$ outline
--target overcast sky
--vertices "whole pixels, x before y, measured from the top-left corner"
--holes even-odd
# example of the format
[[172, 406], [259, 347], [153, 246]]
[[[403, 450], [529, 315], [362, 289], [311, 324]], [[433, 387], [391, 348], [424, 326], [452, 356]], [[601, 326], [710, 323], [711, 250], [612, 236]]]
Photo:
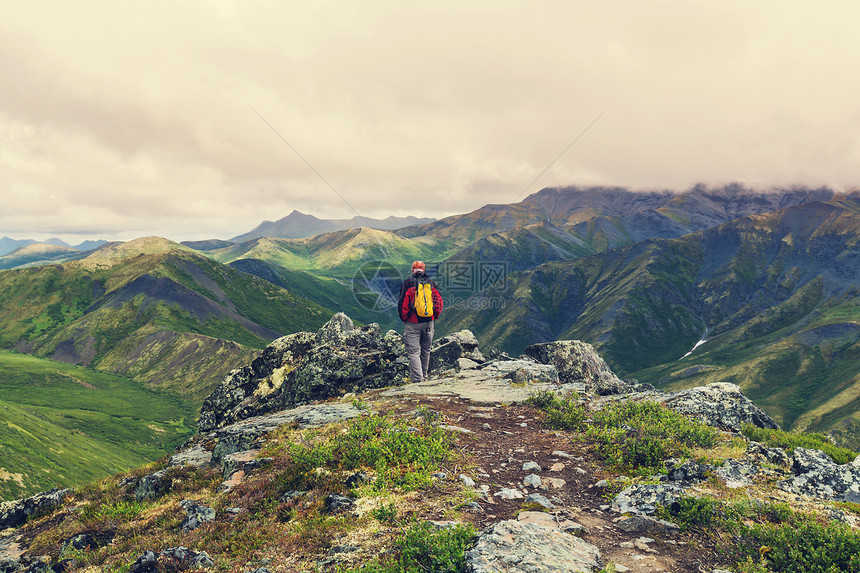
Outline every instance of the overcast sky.
[[[799, 184], [854, 188], [860, 180], [860, 3], [853, 1], [546, 1], [429, 2], [379, 1], [309, 2], [204, 0], [125, 2], [6, 0], [0, 18], [0, 193], [0, 234], [16, 238], [125, 239], [154, 234], [178, 240], [233, 236], [296, 209], [322, 217], [413, 215], [438, 217], [472, 210], [488, 203], [508, 203], [546, 186], [595, 184], [683, 190], [698, 182], [721, 184], [735, 181], [760, 187]], [[593, 121], [581, 138], [528, 189], [529, 184]], [[324, 178], [328, 185], [291, 149], [290, 145]]]

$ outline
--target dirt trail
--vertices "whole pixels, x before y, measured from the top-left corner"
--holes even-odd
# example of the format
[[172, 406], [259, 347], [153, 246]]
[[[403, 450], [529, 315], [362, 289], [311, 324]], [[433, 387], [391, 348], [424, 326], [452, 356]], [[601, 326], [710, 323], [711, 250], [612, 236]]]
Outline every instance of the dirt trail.
[[[581, 537], [599, 548], [604, 562], [619, 564], [618, 571], [653, 573], [658, 571], [691, 572], [711, 571], [719, 565], [719, 557], [705, 537], [688, 534], [628, 533], [618, 528], [612, 520], [620, 515], [610, 511], [611, 496], [594, 485], [602, 479], [611, 477], [584, 444], [576, 443], [566, 433], [545, 429], [540, 420], [540, 412], [529, 406], [476, 404], [458, 397], [425, 395], [386, 401], [378, 404], [380, 411], [403, 417], [414, 417], [419, 408], [426, 408], [441, 415], [441, 423], [457, 428], [457, 446], [475, 465], [469, 468], [448, 467], [449, 479], [458, 479], [460, 472], [474, 480], [477, 488], [489, 486], [488, 495], [477, 500], [483, 510], [471, 513], [474, 525], [481, 528], [505, 519], [514, 519], [523, 506], [524, 499], [505, 500], [495, 494], [505, 487], [543, 495], [557, 507], [551, 513], [559, 521], [570, 520], [585, 526], [588, 532]], [[522, 480], [530, 473], [540, 475], [543, 488], [525, 487]], [[523, 463], [536, 462], [542, 471], [523, 471]], [[551, 480], [563, 480], [564, 484], [556, 488]], [[650, 538], [654, 541], [642, 541], [639, 537]]]

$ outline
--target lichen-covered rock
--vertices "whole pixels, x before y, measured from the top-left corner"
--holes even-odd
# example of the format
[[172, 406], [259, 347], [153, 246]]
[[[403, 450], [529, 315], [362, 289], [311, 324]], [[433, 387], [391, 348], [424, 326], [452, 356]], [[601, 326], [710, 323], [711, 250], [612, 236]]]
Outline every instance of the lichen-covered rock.
[[824, 451], [801, 448], [795, 448], [792, 458], [792, 471], [794, 477], [778, 482], [778, 487], [793, 493], [829, 500], [860, 503], [860, 456], [850, 463], [842, 465], [836, 464]]
[[727, 487], [732, 488], [746, 487], [752, 484], [755, 478], [759, 473], [759, 468], [754, 464], [747, 461], [729, 459], [724, 462], [723, 466], [716, 469], [714, 473], [716, 477], [722, 481]]
[[143, 477], [138, 481], [134, 491], [134, 494], [137, 501], [151, 500], [155, 500], [168, 493], [172, 484], [172, 480], [167, 474], [167, 470], [160, 470]]
[[686, 490], [678, 485], [668, 484], [634, 484], [626, 488], [616, 495], [611, 506], [612, 510], [621, 513], [629, 513], [650, 515], [656, 511], [658, 505], [670, 508]]
[[475, 573], [498, 573], [502, 572], [545, 573], [567, 571], [576, 571], [590, 573], [600, 569], [600, 553], [597, 547], [575, 536], [548, 526], [512, 520], [495, 523], [482, 532], [474, 548], [467, 552], [466, 558], [467, 566]]
[[715, 427], [739, 433], [744, 423], [750, 423], [762, 428], [778, 429], [777, 423], [743, 394], [738, 386], [730, 383], [713, 383], [706, 386], [693, 388], [665, 395], [664, 402], [666, 406], [680, 413]]
[[593, 392], [599, 395], [606, 395], [634, 391], [637, 387], [635, 382], [626, 382], [617, 377], [590, 344], [575, 340], [561, 340], [553, 342], [534, 344], [527, 347], [524, 353], [541, 363], [555, 366], [561, 383], [566, 384], [582, 383]]
[[321, 426], [329, 423], [347, 420], [361, 415], [361, 411], [350, 403], [328, 403], [313, 405], [305, 405], [265, 415], [248, 418], [220, 428], [212, 434], [217, 443], [212, 453], [212, 463], [221, 463], [230, 454], [254, 449], [260, 447], [263, 437], [268, 433], [285, 424], [295, 424], [300, 428]]
[[630, 533], [644, 533], [648, 532], [669, 533], [679, 533], [680, 527], [676, 524], [650, 516], [641, 514], [634, 514], [619, 518], [616, 522], [616, 526], [623, 531]]
[[204, 403], [198, 425], [201, 432], [207, 432], [241, 420], [352, 392], [356, 392], [393, 385], [405, 381], [406, 366], [401, 358], [405, 353], [401, 337], [392, 331], [382, 334], [377, 323], [357, 328], [345, 314], [338, 313], [316, 333], [300, 332], [280, 338], [271, 343], [251, 364], [231, 372]]
[[182, 531], [190, 531], [195, 529], [204, 523], [214, 521], [216, 514], [214, 509], [190, 500], [185, 499], [179, 503], [186, 512], [186, 516], [181, 525]]
[[452, 370], [460, 370], [466, 365], [485, 363], [485, 358], [478, 349], [478, 341], [472, 332], [468, 330], [462, 330], [440, 338], [434, 341], [430, 359], [429, 369], [431, 373], [439, 373]]
[[0, 502], [0, 530], [12, 527], [17, 527], [25, 523], [31, 516], [51, 511], [60, 505], [68, 493], [69, 489], [54, 489], [47, 492], [43, 492], [30, 497], [11, 501]]
[[485, 364], [480, 371], [493, 377], [510, 379], [514, 383], [542, 382], [559, 383], [559, 374], [555, 366], [551, 365], [538, 363], [525, 360], [508, 360], [504, 361], [493, 361]]
[[673, 458], [664, 462], [667, 472], [667, 476], [669, 480], [676, 481], [695, 482], [705, 479], [707, 472], [715, 470], [712, 465], [705, 463], [700, 463], [690, 460], [681, 460]]
[[205, 551], [196, 552], [185, 547], [181, 546], [167, 549], [157, 554], [150, 550], [145, 551], [132, 565], [127, 573], [160, 573], [164, 571], [181, 571], [191, 569], [198, 569], [214, 567], [214, 563]]
[[747, 456], [761, 462], [766, 462], [787, 468], [791, 463], [791, 459], [786, 452], [782, 448], [774, 447], [768, 447], [758, 442], [749, 442], [747, 449]]

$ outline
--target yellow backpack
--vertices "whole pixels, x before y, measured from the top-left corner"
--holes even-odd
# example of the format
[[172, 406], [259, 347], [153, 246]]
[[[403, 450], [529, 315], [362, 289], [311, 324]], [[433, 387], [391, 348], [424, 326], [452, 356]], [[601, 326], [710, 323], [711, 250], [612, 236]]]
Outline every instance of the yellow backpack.
[[434, 314], [432, 295], [432, 289], [431, 285], [427, 279], [418, 279], [416, 286], [416, 293], [414, 306], [417, 314], [420, 317], [432, 317]]

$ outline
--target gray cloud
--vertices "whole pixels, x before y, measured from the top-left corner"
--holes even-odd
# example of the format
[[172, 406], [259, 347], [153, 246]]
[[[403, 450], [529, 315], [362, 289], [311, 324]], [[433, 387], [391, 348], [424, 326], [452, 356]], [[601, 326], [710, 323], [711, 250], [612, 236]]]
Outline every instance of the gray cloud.
[[740, 181], [761, 186], [800, 184], [855, 187], [860, 167], [860, 115], [858, 111], [860, 48], [854, 28], [860, 9], [854, 2], [690, 2], [685, 0], [585, 2], [438, 2], [423, 6], [384, 1], [356, 3], [200, 2], [18, 2], [7, 5], [0, 29], [0, 63], [10, 81], [0, 92], [0, 234], [35, 237], [84, 231], [109, 238], [159, 234], [178, 239], [234, 235], [295, 209], [333, 218], [355, 214], [255, 115], [259, 111], [362, 215], [445, 215], [512, 200], [604, 108], [606, 115], [530, 189], [567, 184], [615, 184], [641, 188], [686, 188], [694, 183]]

